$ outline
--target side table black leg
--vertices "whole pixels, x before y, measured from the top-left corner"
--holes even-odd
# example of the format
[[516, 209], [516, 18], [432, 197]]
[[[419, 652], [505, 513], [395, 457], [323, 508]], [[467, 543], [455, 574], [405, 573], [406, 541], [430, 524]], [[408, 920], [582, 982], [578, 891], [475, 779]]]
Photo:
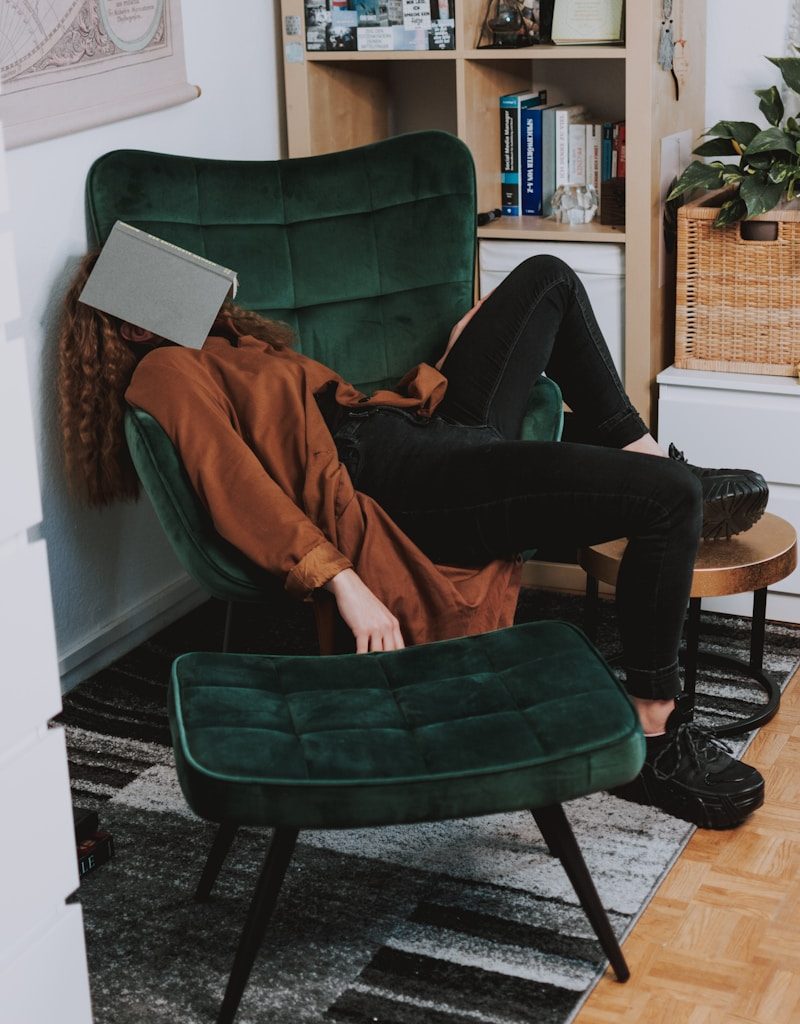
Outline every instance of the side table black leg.
[[763, 668], [763, 660], [765, 636], [765, 630], [767, 595], [767, 588], [762, 588], [754, 592], [750, 651], [750, 668], [761, 672]]
[[687, 628], [685, 660], [684, 669], [684, 693], [688, 698], [688, 716], [693, 718], [695, 704], [698, 651], [700, 630], [701, 598], [690, 598]]
[[598, 614], [598, 596], [599, 592], [598, 581], [594, 576], [587, 572], [584, 614], [584, 631], [589, 639], [594, 643], [597, 638]]

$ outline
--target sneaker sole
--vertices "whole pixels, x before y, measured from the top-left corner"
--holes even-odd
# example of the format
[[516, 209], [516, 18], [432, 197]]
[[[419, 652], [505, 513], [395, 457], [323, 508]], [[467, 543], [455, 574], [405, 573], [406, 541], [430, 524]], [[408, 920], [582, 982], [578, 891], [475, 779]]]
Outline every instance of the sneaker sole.
[[707, 499], [703, 509], [703, 525], [701, 535], [704, 540], [714, 540], [725, 539], [748, 530], [758, 522], [765, 512], [768, 501], [768, 493], [760, 488], [755, 491], [748, 487], [737, 488], [736, 492], [722, 497]]
[[660, 799], [654, 799], [649, 792], [646, 781], [640, 775], [630, 783], [608, 790], [611, 794], [625, 800], [658, 808], [674, 816], [706, 829], [725, 830], [737, 827], [764, 803], [764, 785], [763, 780], [749, 790], [738, 794], [734, 797], [722, 795], [700, 798], [690, 793], [670, 792], [661, 794]]

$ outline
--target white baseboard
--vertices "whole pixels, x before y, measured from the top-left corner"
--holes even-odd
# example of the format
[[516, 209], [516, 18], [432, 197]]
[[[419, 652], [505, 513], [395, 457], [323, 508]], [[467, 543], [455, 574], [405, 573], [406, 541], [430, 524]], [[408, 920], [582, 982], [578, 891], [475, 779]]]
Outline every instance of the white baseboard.
[[175, 581], [131, 608], [122, 616], [102, 625], [62, 654], [59, 663], [62, 693], [66, 693], [92, 674], [103, 668], [207, 599], [209, 595], [187, 576]]
[[[523, 565], [522, 586], [573, 593], [585, 593], [586, 573], [581, 567], [575, 564], [539, 562], [534, 560]], [[800, 595], [780, 592], [778, 588], [769, 590], [767, 605], [767, 619], [800, 625]], [[720, 612], [748, 617], [752, 616], [753, 594], [740, 594], [722, 598], [705, 598], [702, 603], [703, 610]], [[615, 589], [601, 582], [598, 588], [601, 594], [612, 595]]]

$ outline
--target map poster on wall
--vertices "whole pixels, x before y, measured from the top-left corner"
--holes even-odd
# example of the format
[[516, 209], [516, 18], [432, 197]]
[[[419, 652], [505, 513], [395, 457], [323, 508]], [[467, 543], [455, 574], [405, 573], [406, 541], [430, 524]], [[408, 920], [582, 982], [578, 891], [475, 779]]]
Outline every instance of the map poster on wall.
[[0, 0], [0, 119], [3, 123], [7, 148], [24, 145], [185, 102], [199, 96], [199, 89], [186, 81], [180, 9], [180, 0]]

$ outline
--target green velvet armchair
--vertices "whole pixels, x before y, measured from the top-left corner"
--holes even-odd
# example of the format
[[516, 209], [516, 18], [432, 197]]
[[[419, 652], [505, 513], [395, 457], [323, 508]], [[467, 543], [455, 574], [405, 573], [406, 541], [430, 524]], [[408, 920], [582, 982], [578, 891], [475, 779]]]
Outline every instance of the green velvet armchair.
[[[468, 148], [450, 133], [427, 131], [400, 136], [352, 150], [300, 159], [269, 161], [212, 160], [131, 150], [112, 151], [94, 162], [87, 179], [88, 216], [95, 243], [102, 244], [118, 218], [239, 272], [238, 304], [289, 324], [298, 332], [300, 351], [334, 368], [365, 392], [394, 385], [409, 368], [422, 361], [434, 362], [442, 353], [451, 327], [472, 304], [475, 275], [476, 203], [474, 166]], [[227, 601], [265, 601], [275, 596], [276, 582], [220, 538], [189, 483], [169, 439], [152, 417], [134, 408], [126, 416], [126, 433], [133, 460], [164, 528], [186, 570], [212, 594]], [[542, 376], [533, 388], [522, 437], [557, 440], [562, 426], [561, 397], [556, 385]]]

